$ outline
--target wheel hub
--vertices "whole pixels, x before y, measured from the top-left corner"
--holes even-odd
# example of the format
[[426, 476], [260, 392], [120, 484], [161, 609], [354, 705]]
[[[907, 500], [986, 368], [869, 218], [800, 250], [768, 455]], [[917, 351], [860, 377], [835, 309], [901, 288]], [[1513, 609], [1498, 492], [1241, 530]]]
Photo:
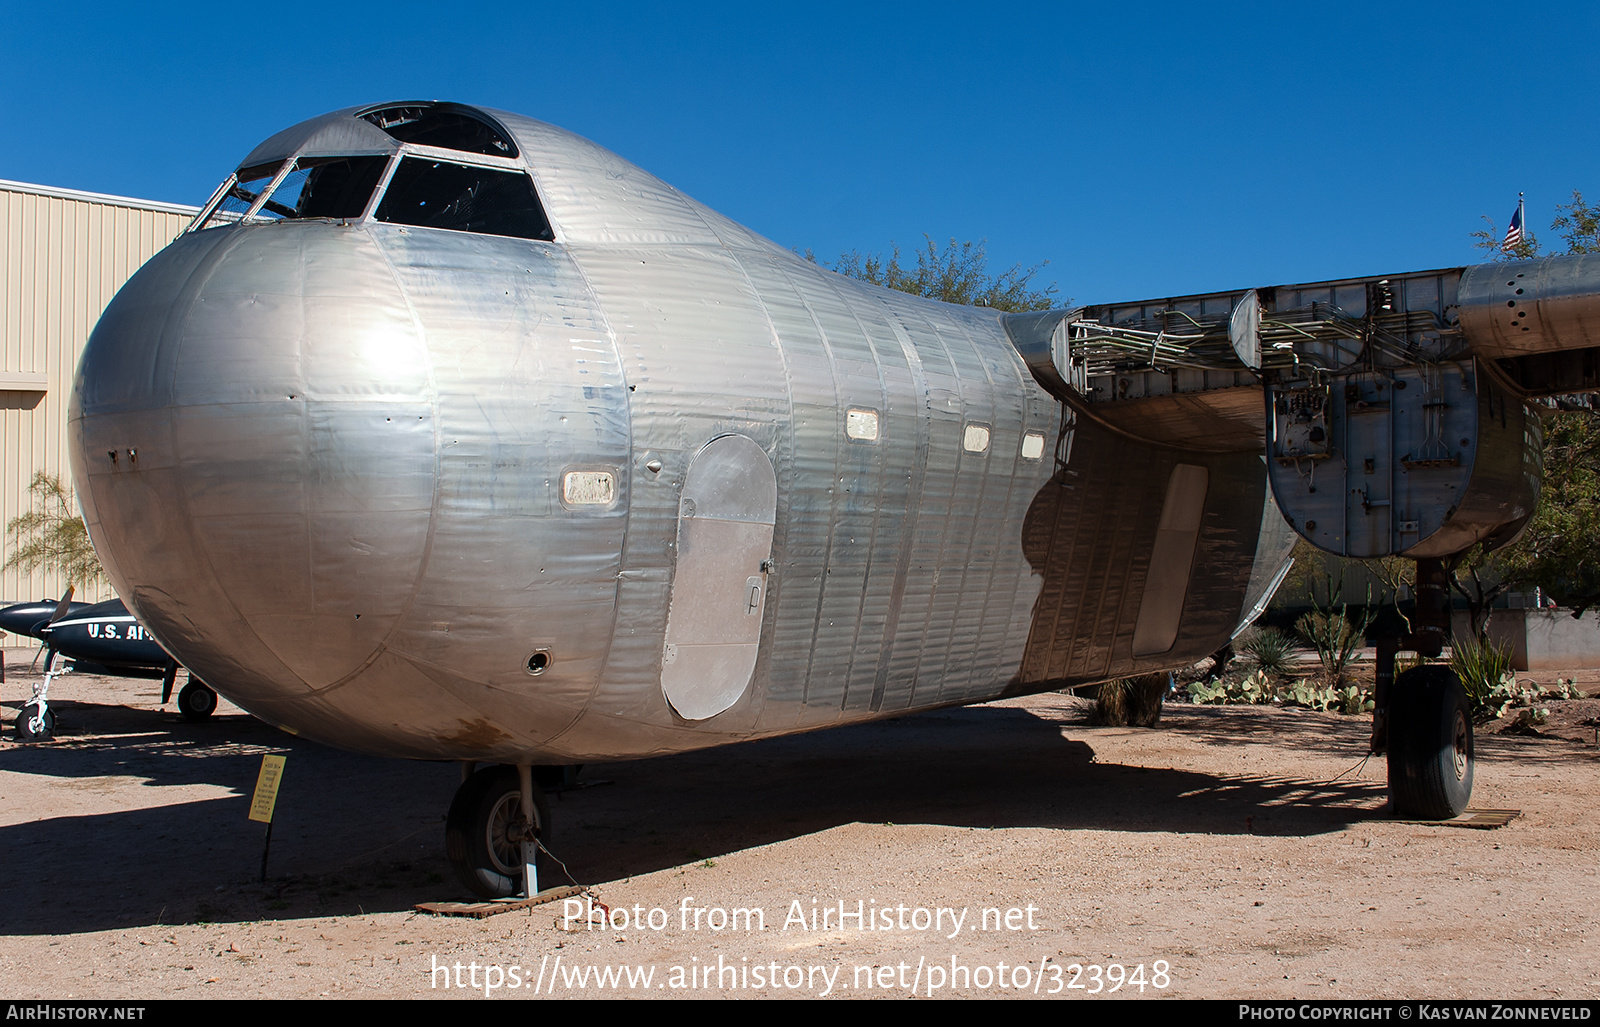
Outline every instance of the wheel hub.
[[497, 870], [508, 876], [519, 876], [522, 871], [522, 842], [535, 835], [522, 811], [520, 794], [513, 792], [501, 796], [489, 818], [487, 837], [489, 854]]
[[1462, 712], [1457, 711], [1455, 722], [1453, 744], [1453, 763], [1456, 779], [1460, 782], [1466, 778], [1470, 757], [1471, 728]]

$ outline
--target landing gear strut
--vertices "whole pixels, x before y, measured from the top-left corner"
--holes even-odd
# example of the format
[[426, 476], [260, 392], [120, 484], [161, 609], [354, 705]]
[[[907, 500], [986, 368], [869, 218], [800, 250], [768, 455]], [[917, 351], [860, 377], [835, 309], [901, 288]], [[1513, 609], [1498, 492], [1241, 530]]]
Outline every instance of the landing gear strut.
[[454, 796], [446, 821], [447, 855], [460, 882], [475, 894], [488, 899], [509, 897], [524, 892], [525, 843], [533, 843], [538, 852], [534, 866], [543, 867], [546, 853], [535, 843], [548, 836], [549, 814], [542, 792], [532, 783], [530, 768], [499, 765], [482, 768], [467, 778]]
[[1396, 651], [1405, 648], [1434, 659], [1440, 654], [1449, 623], [1448, 577], [1442, 560], [1422, 559], [1417, 561], [1417, 597], [1416, 628], [1409, 636], [1378, 639], [1374, 723], [1371, 747], [1375, 754], [1387, 752], [1390, 796], [1395, 813], [1408, 818], [1440, 820], [1453, 818], [1466, 810], [1473, 786], [1474, 754], [1471, 706], [1460, 681], [1450, 668], [1435, 664], [1420, 666], [1394, 677]]
[[61, 674], [67, 673], [72, 667], [64, 665], [60, 671], [54, 669], [56, 653], [53, 649], [48, 651], [45, 676], [41, 684], [33, 686], [33, 695], [24, 703], [19, 712], [15, 728], [17, 739], [21, 741], [48, 741], [53, 740], [57, 717], [49, 705], [48, 692], [52, 681]]

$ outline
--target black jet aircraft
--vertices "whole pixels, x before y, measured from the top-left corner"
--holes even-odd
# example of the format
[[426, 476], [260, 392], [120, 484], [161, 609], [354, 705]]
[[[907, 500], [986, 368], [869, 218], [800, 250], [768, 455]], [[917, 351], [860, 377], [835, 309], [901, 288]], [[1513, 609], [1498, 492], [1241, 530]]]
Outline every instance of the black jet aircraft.
[[[137, 621], [120, 598], [97, 604], [70, 603], [70, 591], [62, 601], [19, 604], [0, 610], [0, 628], [39, 638], [46, 652], [45, 677], [19, 711], [15, 730], [19, 739], [42, 741], [53, 737], [56, 719], [49, 705], [48, 694], [52, 681], [70, 668], [55, 668], [57, 654], [72, 662], [70, 669], [116, 676], [163, 678], [162, 703], [169, 701], [179, 665]], [[190, 721], [210, 717], [217, 705], [216, 693], [193, 676], [178, 695], [179, 711]]]

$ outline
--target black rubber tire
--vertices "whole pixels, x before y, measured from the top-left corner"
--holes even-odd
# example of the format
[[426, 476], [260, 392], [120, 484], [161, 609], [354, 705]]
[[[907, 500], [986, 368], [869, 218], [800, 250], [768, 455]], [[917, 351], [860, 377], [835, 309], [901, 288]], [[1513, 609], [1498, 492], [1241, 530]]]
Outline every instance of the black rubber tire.
[[1473, 785], [1474, 761], [1471, 705], [1457, 676], [1446, 666], [1436, 664], [1417, 667], [1398, 676], [1390, 690], [1388, 740], [1388, 780], [1396, 815], [1417, 819], [1446, 820], [1460, 815], [1468, 807]]
[[191, 721], [200, 721], [209, 718], [216, 710], [218, 703], [217, 694], [206, 685], [192, 679], [180, 692], [177, 699], [178, 709], [185, 718]]
[[46, 708], [41, 724], [36, 725], [38, 704], [32, 700], [21, 706], [16, 723], [16, 737], [21, 741], [52, 741], [56, 722], [54, 709]]
[[[479, 769], [459, 788], [451, 804], [446, 823], [447, 856], [460, 882], [473, 893], [487, 899], [511, 897], [523, 891], [520, 842], [511, 836], [522, 818], [518, 772], [513, 766], [499, 765]], [[534, 785], [535, 835], [541, 840], [548, 840], [549, 816], [543, 793]], [[542, 849], [534, 865], [542, 872], [547, 861]]]

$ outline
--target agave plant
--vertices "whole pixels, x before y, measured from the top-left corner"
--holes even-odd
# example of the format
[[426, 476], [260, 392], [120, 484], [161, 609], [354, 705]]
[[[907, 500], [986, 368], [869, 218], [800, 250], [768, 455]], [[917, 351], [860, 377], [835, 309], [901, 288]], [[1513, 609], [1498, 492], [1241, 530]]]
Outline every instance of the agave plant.
[[1473, 637], [1453, 641], [1450, 667], [1461, 682], [1478, 717], [1500, 717], [1508, 709], [1521, 703], [1521, 690], [1517, 684], [1512, 666], [1512, 654], [1509, 646], [1499, 646], [1485, 638]]
[[1268, 674], [1281, 676], [1287, 674], [1296, 655], [1300, 652], [1302, 647], [1288, 634], [1275, 628], [1267, 627], [1253, 630], [1241, 636], [1237, 644], [1238, 649], [1260, 670]]

